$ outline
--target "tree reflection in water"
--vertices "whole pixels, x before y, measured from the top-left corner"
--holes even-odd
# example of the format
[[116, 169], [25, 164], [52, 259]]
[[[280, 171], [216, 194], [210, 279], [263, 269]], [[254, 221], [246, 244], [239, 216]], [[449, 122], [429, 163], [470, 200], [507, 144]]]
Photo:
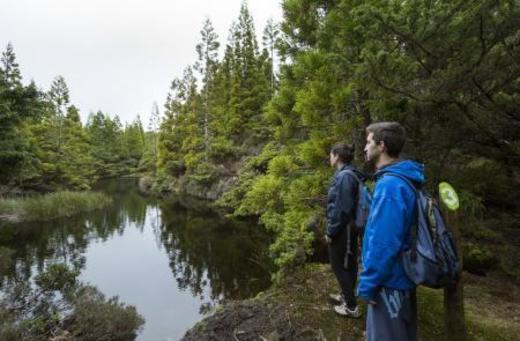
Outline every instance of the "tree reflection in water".
[[[160, 238], [169, 256], [171, 268], [180, 288], [185, 289], [190, 289], [193, 295], [199, 296], [203, 299], [203, 289], [209, 286], [209, 300], [213, 303], [218, 303], [226, 299], [239, 299], [252, 296], [267, 287], [269, 283], [271, 265], [268, 255], [269, 238], [261, 227], [247, 222], [233, 222], [209, 210], [205, 206], [188, 209], [177, 200], [171, 199], [161, 203], [162, 221], [160, 228]], [[202, 309], [206, 309], [212, 305], [204, 305]]]
[[268, 255], [269, 237], [262, 228], [252, 223], [231, 221], [212, 211], [204, 204], [182, 198], [156, 199], [140, 195], [134, 179], [103, 181], [96, 187], [113, 197], [113, 204], [105, 209], [47, 222], [3, 225], [0, 229], [0, 248], [11, 251], [1, 253], [7, 258], [2, 260], [2, 282], [10, 280], [27, 281], [51, 263], [65, 263], [79, 270], [84, 270], [86, 249], [92, 240], [109, 242], [116, 235], [123, 235], [130, 226], [135, 227], [141, 231], [151, 227], [156, 237], [157, 247], [165, 250], [173, 275], [181, 290], [187, 290], [204, 302], [200, 308], [202, 313], [223, 300], [250, 297], [269, 286], [271, 266]]

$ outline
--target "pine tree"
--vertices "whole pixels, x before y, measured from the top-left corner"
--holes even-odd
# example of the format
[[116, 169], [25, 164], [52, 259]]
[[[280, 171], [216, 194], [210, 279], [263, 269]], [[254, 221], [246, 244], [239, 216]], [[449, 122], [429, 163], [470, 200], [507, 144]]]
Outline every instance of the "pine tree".
[[64, 119], [62, 129], [63, 137], [63, 141], [60, 160], [60, 168], [63, 173], [61, 181], [63, 186], [67, 188], [80, 189], [89, 189], [91, 184], [95, 182], [97, 178], [95, 174], [94, 159], [92, 155], [90, 143], [87, 132], [83, 129], [80, 118], [79, 111], [75, 106], [72, 105], [67, 108], [67, 114]]
[[124, 145], [124, 150], [123, 154], [126, 159], [129, 166], [133, 169], [137, 166], [143, 155], [145, 144], [145, 136], [142, 125], [141, 120], [138, 114], [136, 118], [132, 123], [126, 125], [124, 131], [123, 135]]
[[203, 103], [203, 108], [204, 112], [202, 125], [204, 132], [204, 142], [206, 157], [205, 155], [206, 161], [210, 143], [210, 126], [212, 118], [212, 106], [210, 94], [212, 90], [213, 84], [218, 63], [218, 49], [220, 45], [217, 40], [218, 36], [215, 32], [210, 20], [207, 18], [201, 31], [201, 35], [202, 41], [195, 47], [198, 55], [198, 61], [195, 66], [195, 69], [200, 73], [202, 82], [201, 99]]
[[184, 70], [183, 79], [176, 79], [172, 81], [165, 105], [165, 118], [160, 127], [159, 142], [158, 169], [166, 177], [182, 175], [186, 171], [186, 166], [184, 158], [187, 151], [191, 150], [191, 146], [187, 146], [184, 140], [188, 138], [187, 126], [189, 113], [195, 109], [194, 104], [198, 95], [197, 92], [196, 80], [190, 66]]
[[158, 138], [159, 130], [161, 123], [161, 118], [157, 103], [154, 101], [152, 108], [148, 129], [151, 134], [152, 138], [152, 157], [153, 157], [152, 161], [154, 166], [154, 171], [156, 168], [158, 152]]
[[62, 154], [61, 153], [62, 135], [62, 130], [63, 122], [69, 101], [69, 90], [64, 78], [61, 76], [57, 76], [53, 81], [50, 89], [48, 93], [48, 97], [53, 110], [55, 115], [56, 123], [58, 129], [57, 132], [57, 145], [58, 155]]
[[124, 134], [122, 125], [117, 114], [113, 119], [107, 114], [100, 111], [89, 116], [86, 127], [90, 137], [92, 153], [96, 167], [96, 174], [102, 177], [110, 177], [128, 173], [128, 168], [125, 164]]
[[33, 81], [27, 86], [22, 86], [20, 73], [12, 45], [8, 44], [7, 48], [2, 54], [0, 66], [0, 165], [0, 184], [6, 184], [15, 185], [16, 181], [22, 182], [24, 178], [22, 172], [26, 165], [30, 164], [34, 158], [31, 156], [25, 135], [26, 131], [26, 122], [32, 119], [36, 119], [42, 115], [44, 104], [41, 98], [41, 94]]
[[13, 88], [21, 85], [21, 75], [14, 51], [12, 44], [9, 42], [5, 50], [2, 54], [1, 60], [1, 70], [2, 70], [0, 74], [8, 88], [13, 89]]
[[269, 61], [270, 69], [269, 67], [270, 81], [271, 91], [274, 91], [275, 87], [275, 49], [280, 32], [278, 27], [270, 17], [267, 23], [264, 30], [262, 39], [263, 39], [264, 48], [266, 49], [269, 55]]

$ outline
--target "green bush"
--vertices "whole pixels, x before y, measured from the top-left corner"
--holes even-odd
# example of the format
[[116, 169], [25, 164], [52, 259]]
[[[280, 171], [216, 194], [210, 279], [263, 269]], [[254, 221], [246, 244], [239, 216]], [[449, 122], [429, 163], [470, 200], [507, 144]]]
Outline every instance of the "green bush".
[[268, 210], [275, 210], [280, 207], [281, 204], [282, 190], [284, 183], [283, 179], [270, 175], [256, 177], [250, 189], [247, 193], [238, 210], [241, 214], [249, 214], [258, 215], [264, 213]]
[[208, 185], [214, 182], [217, 178], [219, 174], [218, 170], [216, 166], [212, 164], [204, 162], [200, 162], [200, 163], [196, 165], [192, 172], [189, 175], [189, 179], [194, 181], [200, 184]]

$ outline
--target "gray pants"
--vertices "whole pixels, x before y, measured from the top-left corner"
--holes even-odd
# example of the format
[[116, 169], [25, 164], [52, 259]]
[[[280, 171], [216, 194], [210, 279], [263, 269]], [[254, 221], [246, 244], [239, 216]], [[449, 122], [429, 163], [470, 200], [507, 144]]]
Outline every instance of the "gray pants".
[[366, 341], [413, 341], [417, 340], [417, 317], [416, 296], [415, 289], [407, 290], [398, 290], [386, 288], [381, 288], [375, 299], [376, 304], [369, 304], [367, 313], [366, 328]]

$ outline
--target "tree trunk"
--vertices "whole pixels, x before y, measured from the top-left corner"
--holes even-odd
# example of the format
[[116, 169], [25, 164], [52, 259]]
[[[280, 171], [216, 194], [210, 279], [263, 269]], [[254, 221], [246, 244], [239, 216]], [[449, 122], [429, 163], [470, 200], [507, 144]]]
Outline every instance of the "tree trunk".
[[[444, 289], [445, 330], [445, 336], [446, 340], [455, 341], [459, 341], [466, 340], [467, 334], [464, 309], [463, 288], [463, 273], [455, 284], [449, 286]], [[450, 211], [445, 213], [446, 218], [454, 239], [458, 255], [459, 255], [461, 266], [463, 261], [460, 245], [460, 221], [458, 211], [454, 212]]]

